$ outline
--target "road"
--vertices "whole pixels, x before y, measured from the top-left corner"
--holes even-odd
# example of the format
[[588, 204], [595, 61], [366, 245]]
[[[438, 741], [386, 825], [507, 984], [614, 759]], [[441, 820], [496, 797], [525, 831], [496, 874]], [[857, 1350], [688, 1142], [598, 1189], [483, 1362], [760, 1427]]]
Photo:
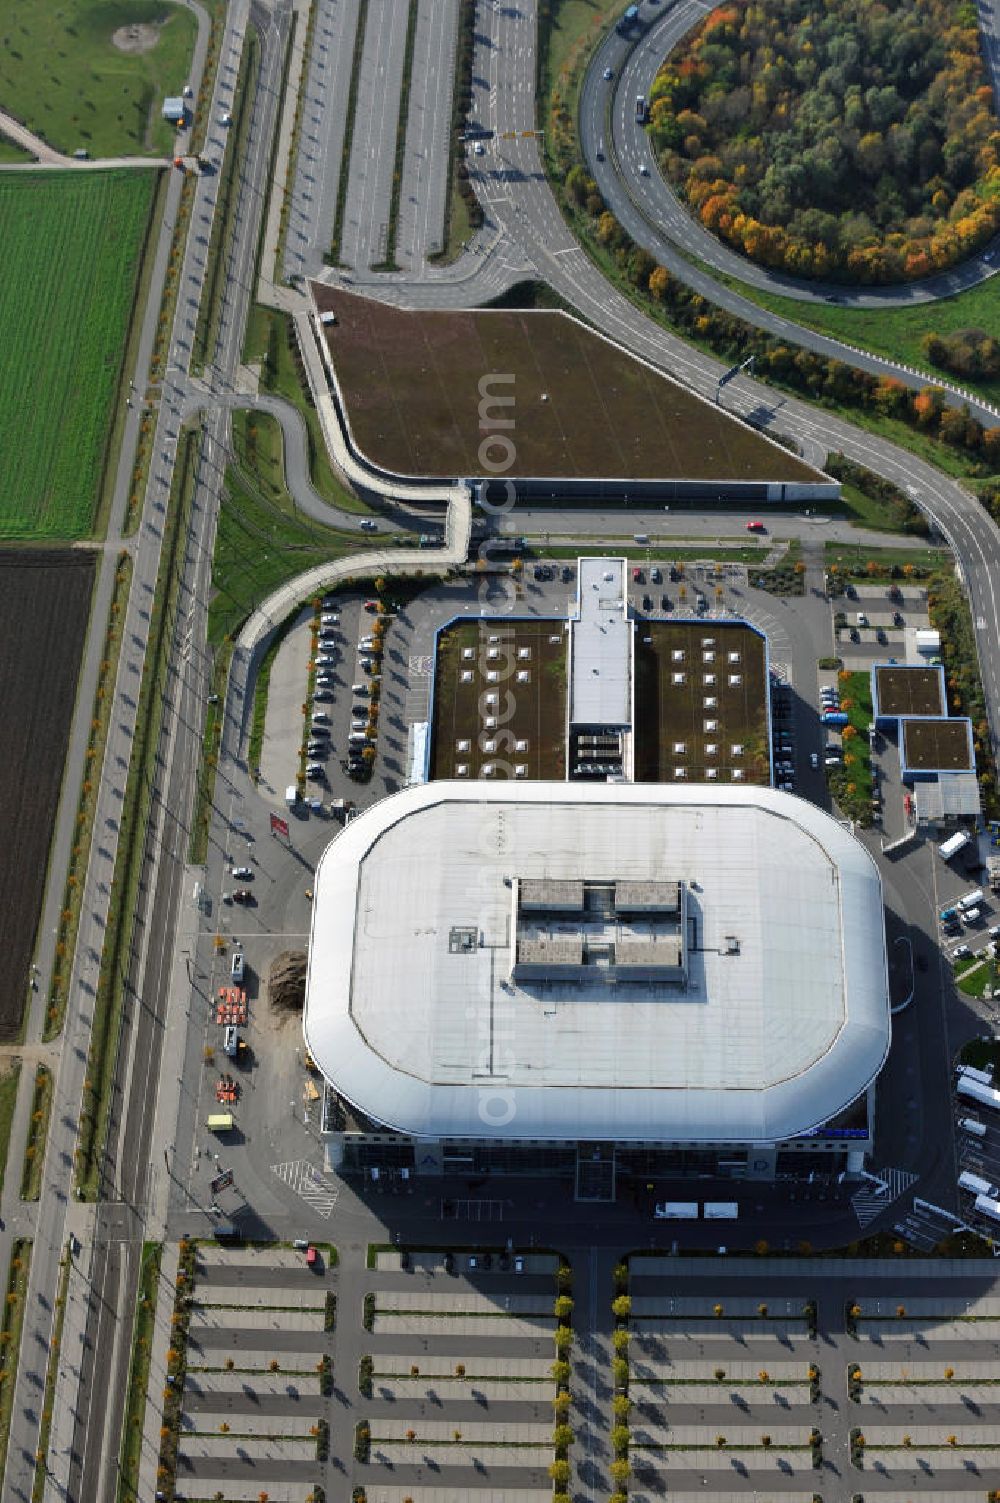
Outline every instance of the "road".
[[449, 168], [449, 143], [453, 94], [459, 0], [412, 0], [418, 5], [397, 228], [396, 261], [411, 274], [422, 269], [429, 255], [443, 249]]
[[353, 268], [370, 268], [385, 262], [409, 6], [406, 0], [389, 0], [384, 4], [369, 8], [356, 95], [351, 155], [340, 250], [341, 261]]
[[290, 213], [284, 260], [285, 276], [314, 276], [321, 272], [332, 243], [337, 200], [342, 170], [351, 74], [359, 10], [358, 0], [318, 0], [314, 26], [314, 44], [307, 73], [303, 102], [299, 152], [292, 183]]

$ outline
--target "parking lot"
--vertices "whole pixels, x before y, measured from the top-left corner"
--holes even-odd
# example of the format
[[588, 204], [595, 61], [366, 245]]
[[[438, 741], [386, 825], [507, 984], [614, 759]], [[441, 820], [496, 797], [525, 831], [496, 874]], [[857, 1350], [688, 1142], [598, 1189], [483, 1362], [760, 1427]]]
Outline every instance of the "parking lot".
[[[338, 1434], [350, 1420], [354, 1483], [365, 1487], [368, 1500], [426, 1496], [444, 1503], [488, 1503], [501, 1496], [536, 1503], [552, 1494], [546, 1471], [553, 1458], [553, 1365], [558, 1258], [549, 1253], [463, 1252], [444, 1253], [371, 1248], [364, 1277], [353, 1285], [362, 1297], [339, 1311], [339, 1340], [359, 1353], [349, 1415], [341, 1417]], [[340, 1383], [347, 1390], [347, 1374], [341, 1370]]]
[[298, 1503], [321, 1478], [327, 1441], [326, 1396], [331, 1378], [321, 1370], [330, 1364], [335, 1303], [330, 1248], [321, 1249], [318, 1269], [307, 1269], [303, 1252], [285, 1248], [230, 1249], [203, 1244], [199, 1248], [189, 1331], [178, 1446], [177, 1499], [245, 1498], [266, 1492], [270, 1499]]

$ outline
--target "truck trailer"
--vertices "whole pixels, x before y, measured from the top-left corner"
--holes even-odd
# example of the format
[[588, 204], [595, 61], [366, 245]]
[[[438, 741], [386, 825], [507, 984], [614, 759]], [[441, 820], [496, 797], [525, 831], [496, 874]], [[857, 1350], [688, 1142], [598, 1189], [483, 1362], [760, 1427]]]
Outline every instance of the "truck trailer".
[[961, 1076], [957, 1082], [956, 1093], [960, 1096], [996, 1110], [1000, 1110], [1000, 1091], [968, 1076]]
[[954, 834], [938, 846], [938, 852], [943, 861], [949, 861], [969, 844], [972, 836], [966, 831], [961, 831]]

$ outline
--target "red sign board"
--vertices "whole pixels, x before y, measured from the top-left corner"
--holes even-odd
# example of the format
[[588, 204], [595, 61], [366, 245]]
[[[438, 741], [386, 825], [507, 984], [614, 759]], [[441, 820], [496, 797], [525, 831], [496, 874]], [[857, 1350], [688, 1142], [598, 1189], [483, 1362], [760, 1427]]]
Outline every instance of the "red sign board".
[[283, 836], [287, 839], [289, 836], [289, 826], [287, 820], [277, 814], [273, 813], [270, 816], [270, 826], [272, 834], [279, 834]]

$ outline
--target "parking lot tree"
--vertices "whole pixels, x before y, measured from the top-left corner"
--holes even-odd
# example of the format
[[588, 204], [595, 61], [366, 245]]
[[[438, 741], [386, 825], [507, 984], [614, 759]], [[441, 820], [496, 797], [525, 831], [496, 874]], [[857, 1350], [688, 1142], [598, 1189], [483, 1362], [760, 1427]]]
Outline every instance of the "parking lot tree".
[[556, 1394], [552, 1401], [554, 1411], [557, 1419], [562, 1419], [568, 1414], [571, 1403], [571, 1398], [568, 1392], [563, 1391]]
[[616, 1293], [622, 1293], [627, 1292], [628, 1286], [628, 1266], [623, 1260], [615, 1265], [613, 1272], [613, 1277]]
[[628, 1418], [631, 1407], [631, 1402], [627, 1395], [617, 1394], [613, 1398], [612, 1405], [614, 1417], [617, 1419], [624, 1420]]
[[563, 1357], [567, 1356], [572, 1345], [573, 1335], [572, 1330], [567, 1326], [559, 1326], [554, 1333], [554, 1341], [556, 1352], [559, 1357]]
[[762, 1317], [766, 1317], [768, 1313], [768, 1305], [762, 1301], [758, 1306], [758, 1315]]
[[629, 1461], [625, 1457], [615, 1458], [610, 1464], [609, 1469], [612, 1480], [616, 1483], [623, 1484], [627, 1483], [631, 1470]]
[[725, 1380], [726, 1376], [726, 1370], [721, 1367], [717, 1367], [714, 1371], [714, 1376], [717, 1382], [721, 1382]]
[[464, 1377], [466, 1373], [466, 1365], [460, 1362], [455, 1364], [455, 1375], [458, 1377]]
[[574, 1432], [568, 1424], [559, 1424], [554, 1428], [552, 1439], [553, 1447], [560, 1452], [567, 1450], [574, 1440]]
[[616, 1358], [612, 1364], [612, 1371], [613, 1377], [616, 1387], [622, 1390], [626, 1389], [629, 1381], [629, 1363], [623, 1358]]
[[628, 1425], [615, 1425], [611, 1432], [611, 1439], [616, 1455], [623, 1455], [627, 1454], [630, 1441], [630, 1431]]
[[615, 1297], [612, 1303], [612, 1311], [617, 1321], [625, 1321], [630, 1317], [631, 1311], [631, 1297], [626, 1294], [622, 1294]]
[[721, 1318], [724, 1313], [724, 1307], [721, 1302], [717, 1302], [713, 1307], [713, 1313], [717, 1318]]
[[627, 1355], [630, 1338], [630, 1333], [627, 1327], [619, 1327], [614, 1330], [612, 1338], [614, 1351], [618, 1354]]
[[758, 1373], [758, 1381], [763, 1384], [766, 1384], [770, 1382], [770, 1376], [769, 1371], [765, 1369], [761, 1369]]
[[554, 1314], [557, 1320], [564, 1323], [570, 1319], [573, 1309], [573, 1299], [568, 1295], [562, 1294], [557, 1297], [554, 1304]]
[[724, 1448], [726, 1444], [726, 1437], [722, 1434], [718, 1434], [715, 1439], [716, 1447], [720, 1449]]
[[945, 1379], [950, 1381], [955, 1375], [955, 1370], [951, 1365], [945, 1367], [944, 1374]]
[[761, 1445], [767, 1450], [772, 1444], [772, 1438], [769, 1434], [765, 1433], [761, 1435], [760, 1440]]
[[548, 1475], [556, 1485], [564, 1488], [570, 1479], [571, 1471], [569, 1462], [563, 1458], [557, 1458], [548, 1466]]
[[[551, 1374], [556, 1383], [563, 1387], [569, 1382], [570, 1372], [570, 1365], [567, 1361], [559, 1359], [553, 1362], [551, 1366]], [[625, 1364], [626, 1368], [626, 1377], [627, 1375], [627, 1364]]]

